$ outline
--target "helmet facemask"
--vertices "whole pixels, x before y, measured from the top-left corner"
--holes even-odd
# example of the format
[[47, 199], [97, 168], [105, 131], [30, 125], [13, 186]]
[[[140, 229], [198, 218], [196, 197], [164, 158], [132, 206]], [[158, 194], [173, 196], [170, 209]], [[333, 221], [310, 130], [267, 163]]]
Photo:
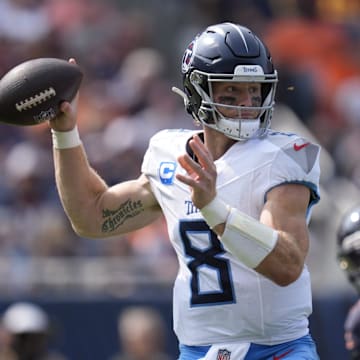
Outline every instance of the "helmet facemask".
[[[235, 140], [239, 140], [243, 141], [253, 138], [264, 136], [271, 123], [277, 79], [276, 71], [272, 75], [264, 74], [261, 67], [256, 65], [248, 66], [242, 65], [235, 68], [234, 74], [217, 74], [207, 73], [196, 70], [192, 71], [189, 77], [189, 81], [201, 100], [201, 103], [196, 113], [192, 113], [201, 123], [218, 131]], [[260, 106], [249, 106], [229, 105], [218, 102], [214, 99], [213, 85], [215, 82], [244, 83], [260, 83], [262, 90]], [[224, 110], [231, 111], [233, 115], [231, 117], [227, 117], [223, 114]], [[256, 72], [256, 75], [243, 75], [247, 71]]]

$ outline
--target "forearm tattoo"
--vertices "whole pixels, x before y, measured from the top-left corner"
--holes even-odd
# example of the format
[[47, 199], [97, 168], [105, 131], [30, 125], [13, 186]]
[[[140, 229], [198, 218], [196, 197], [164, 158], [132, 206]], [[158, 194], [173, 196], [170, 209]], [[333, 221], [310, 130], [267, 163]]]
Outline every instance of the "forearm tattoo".
[[103, 209], [103, 218], [105, 219], [102, 225], [102, 233], [109, 233], [115, 231], [118, 227], [122, 225], [128, 220], [133, 218], [141, 213], [144, 209], [143, 205], [141, 200], [131, 201], [133, 200], [129, 199], [121, 204], [117, 209], [113, 210], [107, 209]]

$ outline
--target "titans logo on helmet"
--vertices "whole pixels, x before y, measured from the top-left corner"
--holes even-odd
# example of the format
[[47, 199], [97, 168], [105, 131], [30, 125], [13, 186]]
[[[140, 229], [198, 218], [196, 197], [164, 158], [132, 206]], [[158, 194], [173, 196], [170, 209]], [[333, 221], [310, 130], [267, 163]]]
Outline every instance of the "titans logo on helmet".
[[191, 64], [195, 53], [194, 49], [195, 45], [195, 41], [193, 40], [188, 46], [184, 53], [182, 61], [182, 72], [185, 73], [187, 72]]

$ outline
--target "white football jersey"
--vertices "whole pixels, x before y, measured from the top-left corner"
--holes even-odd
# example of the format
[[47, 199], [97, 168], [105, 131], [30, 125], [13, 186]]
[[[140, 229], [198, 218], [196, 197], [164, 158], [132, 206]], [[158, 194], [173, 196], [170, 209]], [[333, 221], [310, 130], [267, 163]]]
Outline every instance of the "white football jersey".
[[[241, 341], [270, 345], [292, 340], [308, 334], [308, 317], [312, 311], [311, 285], [308, 271], [306, 265], [298, 280], [286, 287], [281, 287], [243, 264], [226, 251], [217, 237], [209, 228], [198, 209], [192, 203], [189, 187], [175, 179], [176, 172], [185, 172], [176, 160], [178, 156], [189, 150], [188, 141], [195, 132], [190, 130], [163, 130], [152, 137], [142, 165], [142, 171], [150, 180], [152, 189], [167, 221], [169, 236], [179, 261], [179, 271], [175, 282], [173, 296], [174, 329], [180, 342], [187, 345], [206, 345], [224, 342]], [[217, 195], [230, 205], [258, 220], [269, 190], [284, 183], [294, 183], [303, 184], [309, 188], [312, 194], [308, 213], [309, 220], [312, 205], [319, 201], [319, 146], [293, 134], [269, 131], [266, 138], [235, 143], [220, 159], [215, 161], [218, 173], [217, 182]]]

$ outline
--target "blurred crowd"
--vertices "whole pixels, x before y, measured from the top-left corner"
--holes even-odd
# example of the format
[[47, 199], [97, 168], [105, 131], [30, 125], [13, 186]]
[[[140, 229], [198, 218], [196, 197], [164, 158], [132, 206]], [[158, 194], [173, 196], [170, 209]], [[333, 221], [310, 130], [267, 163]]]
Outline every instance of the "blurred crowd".
[[[71, 351], [70, 347], [63, 349], [64, 341], [70, 343], [75, 331], [65, 333], [59, 318], [54, 312], [43, 305], [30, 301], [14, 301], [6, 306], [0, 314], [0, 360], [61, 360], [80, 359], [65, 353]], [[111, 322], [111, 329], [114, 341], [111, 349], [107, 349], [109, 354], [105, 359], [112, 360], [169, 360], [174, 359], [175, 355], [171, 356], [167, 341], [169, 337], [168, 325], [160, 309], [149, 305], [129, 305], [117, 310]], [[96, 354], [96, 347], [92, 344], [86, 343], [90, 350], [86, 359], [99, 359]]]
[[67, 360], [67, 358], [59, 352], [51, 349], [52, 341], [59, 335], [54, 332], [52, 320], [47, 312], [40, 306], [34, 303], [28, 302], [14, 302], [7, 307], [5, 311], [1, 314], [0, 327], [0, 360]]
[[[109, 185], [138, 176], [143, 155], [151, 135], [163, 128], [194, 127], [191, 118], [184, 111], [181, 99], [171, 92], [171, 85], [181, 86], [180, 64], [182, 52], [194, 34], [209, 24], [229, 20], [248, 26], [262, 37], [270, 48], [280, 79], [277, 99], [279, 124], [286, 126], [293, 119], [292, 125], [316, 139], [324, 148], [324, 166], [323, 185], [325, 204], [315, 217], [314, 236], [323, 247], [327, 234], [323, 230], [324, 221], [333, 221], [327, 205], [327, 193], [340, 197], [328, 201], [340, 203], [346, 197], [343, 207], [350, 207], [354, 194], [360, 194], [360, 43], [360, 3], [349, 0], [204, 0], [189, 1], [62, 0], [0, 0], [0, 77], [16, 65], [28, 59], [39, 57], [75, 58], [84, 73], [79, 102], [79, 126], [83, 142], [93, 166], [102, 175]], [[122, 237], [98, 241], [80, 238], [74, 234], [64, 214], [56, 191], [53, 170], [50, 133], [47, 124], [28, 127], [18, 127], [0, 124], [0, 251], [0, 256], [16, 261], [34, 257], [131, 257], [147, 260], [175, 256], [168, 242], [165, 223], [161, 220], [142, 230]]]
[[[15, 65], [28, 59], [39, 57], [75, 58], [84, 73], [79, 104], [79, 127], [92, 164], [104, 177], [109, 184], [139, 176], [141, 160], [150, 136], [161, 128], [188, 125], [182, 110], [178, 105], [178, 99], [171, 95], [171, 84], [166, 73], [166, 61], [163, 54], [152, 45], [151, 17], [142, 9], [123, 9], [115, 2], [91, 0], [5, 0], [0, 2], [0, 73], [4, 74]], [[131, 234], [124, 239], [111, 239], [105, 242], [88, 241], [75, 236], [64, 216], [55, 188], [52, 160], [51, 139], [47, 124], [30, 127], [15, 127], [1, 124], [0, 138], [0, 165], [3, 170], [0, 176], [0, 255], [17, 257], [38, 256], [112, 256], [136, 254], [140, 256], [167, 254], [170, 248], [161, 221], [148, 228], [146, 233]]]

